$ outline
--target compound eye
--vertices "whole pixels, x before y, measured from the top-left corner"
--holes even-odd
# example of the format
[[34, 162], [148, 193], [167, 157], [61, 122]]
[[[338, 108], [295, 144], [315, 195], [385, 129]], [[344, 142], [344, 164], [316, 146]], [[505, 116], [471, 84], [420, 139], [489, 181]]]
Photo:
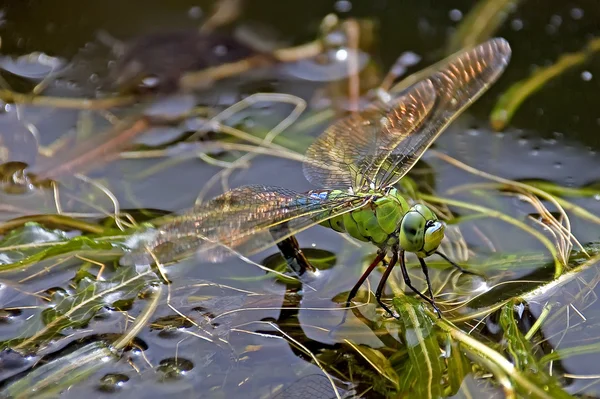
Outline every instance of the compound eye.
[[414, 210], [406, 213], [406, 214], [402, 220], [400, 228], [400, 244], [402, 248], [409, 252], [417, 252], [421, 250], [423, 246], [426, 221], [420, 213]]

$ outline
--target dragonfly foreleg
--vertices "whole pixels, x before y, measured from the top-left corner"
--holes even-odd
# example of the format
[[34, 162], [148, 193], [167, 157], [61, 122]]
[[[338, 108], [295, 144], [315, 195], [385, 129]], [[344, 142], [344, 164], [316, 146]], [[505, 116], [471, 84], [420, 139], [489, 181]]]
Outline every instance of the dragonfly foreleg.
[[414, 292], [429, 303], [434, 309], [438, 315], [439, 318], [441, 318], [441, 312], [435, 303], [432, 293], [431, 289], [431, 285], [429, 280], [428, 271], [427, 267], [423, 259], [419, 258], [423, 271], [425, 275], [428, 288], [431, 298], [428, 297], [423, 294], [412, 285], [406, 266], [405, 261], [405, 252], [403, 249], [400, 253], [400, 264], [405, 284]]
[[433, 252], [438, 255], [448, 262], [449, 264], [458, 270], [463, 273], [476, 275], [476, 273], [471, 272], [467, 270], [466, 270], [450, 259], [444, 254], [438, 251]]

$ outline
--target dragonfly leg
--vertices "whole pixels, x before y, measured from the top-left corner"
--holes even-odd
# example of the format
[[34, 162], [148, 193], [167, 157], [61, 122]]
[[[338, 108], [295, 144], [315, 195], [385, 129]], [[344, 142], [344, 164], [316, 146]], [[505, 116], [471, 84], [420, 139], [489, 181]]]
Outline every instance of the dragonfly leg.
[[376, 290], [375, 296], [380, 306], [391, 316], [398, 319], [398, 316], [391, 311], [382, 301], [381, 298], [386, 283], [392, 271], [398, 260], [398, 249], [394, 249], [392, 255], [392, 257], [390, 261], [389, 265], [386, 265], [386, 269], [384, 272]]
[[276, 244], [277, 245], [289, 268], [293, 270], [297, 275], [302, 276], [307, 271], [313, 272], [317, 270], [315, 268], [310, 262], [302, 251], [296, 238], [293, 235]]
[[350, 307], [350, 304], [352, 300], [356, 295], [358, 291], [364, 282], [379, 263], [384, 259], [385, 255], [385, 251], [379, 251], [377, 256], [361, 276], [357, 282], [351, 290], [348, 296], [346, 303], [346, 307]]
[[452, 266], [456, 269], [463, 273], [475, 275], [477, 275], [478, 274], [466, 270], [453, 261], [444, 254], [438, 251], [434, 252], [441, 257], [445, 260]]
[[435, 302], [431, 286], [428, 270], [428, 268], [423, 258], [418, 258], [421, 265], [422, 270], [425, 276], [429, 295], [430, 296], [432, 305], [437, 313], [439, 318], [441, 318], [441, 313], [440, 311], [435, 304]]
[[379, 263], [383, 261], [385, 256], [386, 250], [379, 250], [377, 256], [361, 276], [357, 282], [351, 290], [349, 294], [345, 305], [346, 309], [343, 316], [342, 321], [338, 324], [340, 325], [344, 323], [347, 315], [347, 311], [350, 306], [352, 300], [356, 295], [358, 291], [364, 282]]
[[[423, 294], [413, 286], [409, 277], [405, 262], [405, 252], [403, 249], [400, 253], [400, 263], [401, 269], [405, 283], [409, 288], [432, 306], [441, 319], [441, 312], [435, 303], [432, 295], [431, 299]], [[419, 258], [425, 275], [430, 295], [431, 295], [431, 287], [428, 274], [427, 267], [424, 262], [421, 258]]]

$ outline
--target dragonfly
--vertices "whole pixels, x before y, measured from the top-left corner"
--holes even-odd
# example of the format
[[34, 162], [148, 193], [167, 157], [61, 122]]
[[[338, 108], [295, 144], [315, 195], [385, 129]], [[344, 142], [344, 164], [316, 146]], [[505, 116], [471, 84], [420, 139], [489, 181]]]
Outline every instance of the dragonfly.
[[[303, 165], [303, 172], [308, 181], [321, 188], [303, 193], [280, 187], [261, 185], [252, 185], [235, 188], [174, 218], [159, 228], [154, 236], [144, 247], [125, 254], [120, 261], [124, 264], [167, 262], [195, 252], [210, 262], [218, 262], [232, 255], [250, 256], [281, 242], [310, 227], [321, 225], [364, 242], [370, 242], [378, 248], [376, 256], [349, 293], [346, 309], [371, 272], [381, 263], [386, 266], [375, 292], [376, 301], [390, 314], [394, 315], [381, 299], [387, 279], [395, 266], [399, 263], [406, 286], [430, 304], [441, 318], [441, 313], [435, 304], [425, 259], [436, 253], [456, 267], [438, 248], [444, 236], [445, 225], [427, 205], [417, 203], [411, 206], [395, 185], [415, 164], [441, 133], [502, 74], [511, 58], [510, 44], [502, 38], [495, 38], [453, 55], [426, 70], [422, 79], [395, 95], [381, 98], [361, 111], [352, 113], [329, 126], [307, 149]], [[417, 256], [427, 283], [428, 297], [413, 286], [406, 268], [405, 257], [407, 252]]]

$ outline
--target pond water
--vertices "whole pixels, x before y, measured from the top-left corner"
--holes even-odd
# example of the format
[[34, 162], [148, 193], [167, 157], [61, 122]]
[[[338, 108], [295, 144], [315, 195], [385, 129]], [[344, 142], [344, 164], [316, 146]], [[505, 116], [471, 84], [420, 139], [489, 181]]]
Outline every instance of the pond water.
[[[265, 273], [259, 264], [274, 265], [275, 247], [248, 259], [234, 258], [215, 265], [193, 256], [160, 270], [118, 266], [124, 234], [112, 216], [123, 211], [139, 223], [191, 207], [201, 193], [205, 200], [223, 192], [222, 180], [210, 180], [241, 154], [222, 145], [237, 142], [225, 135], [208, 133], [200, 140], [183, 142], [193, 131], [207, 129], [207, 112], [219, 111], [256, 92], [287, 93], [307, 100], [308, 110], [274, 141], [294, 153], [258, 155], [229, 175], [227, 187], [261, 183], [303, 192], [316, 188], [305, 179], [298, 156], [347, 106], [347, 80], [327, 81], [322, 66], [300, 62], [233, 77], [206, 90], [180, 96], [169, 93], [124, 106], [100, 110], [84, 110], [56, 105], [4, 103], [0, 118], [0, 161], [25, 163], [45, 184], [25, 184], [4, 170], [0, 198], [2, 246], [0, 280], [0, 396], [78, 398], [87, 395], [126, 398], [191, 397], [222, 398], [330, 398], [341, 397], [508, 397], [512, 391], [524, 397], [599, 397], [597, 353], [600, 348], [599, 309], [596, 305], [600, 202], [600, 115], [599, 108], [600, 56], [588, 49], [589, 57], [561, 74], [523, 101], [506, 127], [494, 132], [489, 117], [501, 94], [542, 67], [550, 66], [567, 53], [579, 52], [600, 35], [600, 8], [594, 0], [513, 0], [501, 25], [487, 36], [505, 37], [512, 47], [512, 60], [498, 82], [445, 131], [408, 176], [415, 189], [451, 218], [445, 252], [475, 275], [457, 273], [439, 259], [430, 261], [434, 293], [446, 319], [439, 322], [427, 306], [401, 295], [394, 304], [401, 320], [386, 317], [367, 290], [374, 291], [382, 271], [375, 271], [357, 297], [347, 322], [339, 328], [345, 296], [375, 255], [376, 248], [317, 226], [297, 234], [300, 245], [321, 272], [300, 284]], [[214, 1], [81, 2], [0, 2], [1, 88], [28, 94], [50, 69], [62, 70], [58, 79], [50, 79], [42, 96], [81, 99], [117, 95], [109, 83], [119, 53], [104, 42], [108, 36], [117, 46], [149, 33], [197, 28], [210, 16]], [[269, 47], [291, 47], [314, 40], [327, 13], [364, 21], [365, 59], [364, 86], [383, 78], [401, 54], [413, 54], [416, 64], [407, 66], [407, 76], [441, 59], [469, 13], [483, 1], [303, 1], [256, 0], [241, 2], [241, 12], [223, 31]], [[569, 216], [568, 228], [591, 256], [587, 259], [576, 242], [572, 249], [556, 230], [535, 222], [541, 210], [525, 191], [507, 189], [448, 162], [446, 155], [482, 172], [540, 187], [557, 196]], [[87, 158], [62, 171], [75, 154], [90, 154], [107, 143], [119, 122], [134, 132], [140, 113], [164, 115], [189, 111], [191, 105], [201, 108], [195, 116], [143, 129], [121, 156]], [[294, 107], [268, 100], [232, 116], [226, 123], [258, 136], [276, 126]], [[395, 270], [385, 297], [405, 291], [400, 270]], [[426, 286], [416, 259], [409, 258], [411, 276], [420, 290]], [[74, 135], [85, 144], [71, 152], [58, 149], [62, 142], [71, 147]], [[32, 217], [38, 224], [21, 225], [17, 218], [61, 215], [69, 218]], [[491, 353], [499, 353], [518, 370], [511, 371]], [[558, 216], [556, 204], [546, 198], [542, 203]], [[187, 144], [210, 155], [198, 158]], [[484, 350], [459, 334], [460, 330], [478, 342]], [[426, 194], [455, 201], [441, 204]], [[160, 65], [160, 54], [145, 61]], [[344, 75], [345, 64], [334, 71]]]

